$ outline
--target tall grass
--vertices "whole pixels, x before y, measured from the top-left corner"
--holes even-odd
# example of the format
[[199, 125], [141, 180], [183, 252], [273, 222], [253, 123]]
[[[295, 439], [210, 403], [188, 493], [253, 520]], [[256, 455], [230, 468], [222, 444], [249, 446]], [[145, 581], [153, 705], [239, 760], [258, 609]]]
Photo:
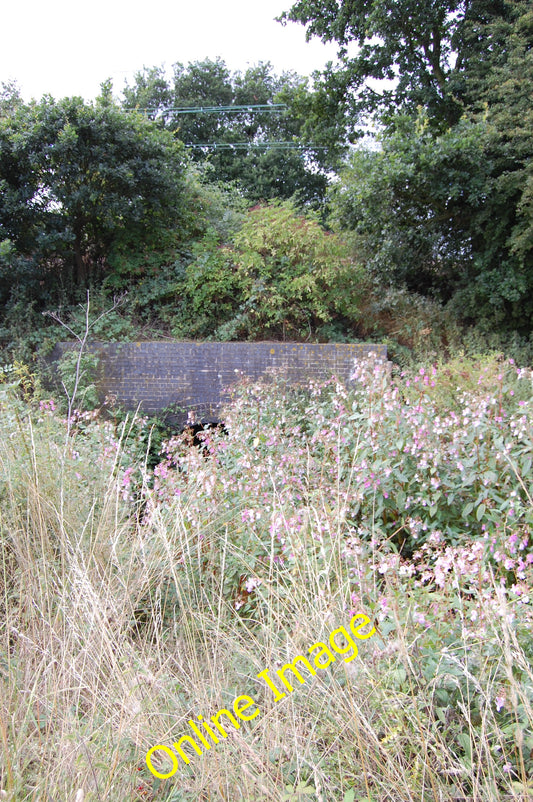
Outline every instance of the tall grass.
[[[531, 376], [494, 360], [479, 365], [460, 363], [394, 379], [373, 364], [359, 370], [355, 390], [334, 384], [305, 393], [280, 386], [243, 385], [226, 416], [227, 433], [207, 432], [203, 451], [179, 435], [167, 444], [158, 467], [151, 473], [139, 444], [139, 422], [119, 427], [86, 414], [68, 426], [49, 401], [34, 407], [19, 400], [9, 387], [0, 388], [1, 558], [0, 688], [1, 789], [9, 800], [174, 800], [340, 800], [346, 802], [443, 802], [533, 799], [532, 663], [531, 486], [527, 459], [531, 452]], [[378, 629], [350, 663], [341, 657], [277, 702], [256, 675], [266, 669], [277, 669], [349, 621], [354, 612], [367, 612]], [[230, 734], [165, 781], [148, 770], [144, 756], [154, 744], [170, 745], [188, 731], [188, 719], [207, 719], [245, 693], [256, 701], [261, 714]], [[173, 767], [160, 751], [152, 760], [162, 775]]]

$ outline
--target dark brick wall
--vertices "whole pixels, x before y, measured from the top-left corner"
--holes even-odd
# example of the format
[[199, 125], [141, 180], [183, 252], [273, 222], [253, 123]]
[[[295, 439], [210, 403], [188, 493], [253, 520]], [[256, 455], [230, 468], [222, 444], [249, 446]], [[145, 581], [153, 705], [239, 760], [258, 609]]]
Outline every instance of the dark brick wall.
[[[140, 403], [142, 413], [153, 414], [171, 406], [178, 407], [175, 419], [185, 421], [189, 412], [193, 411], [197, 422], [218, 420], [220, 406], [228, 387], [243, 375], [255, 379], [267, 376], [272, 373], [280, 374], [292, 383], [306, 383], [309, 379], [326, 380], [333, 375], [348, 381], [356, 360], [373, 351], [383, 359], [387, 359], [386, 346], [365, 344], [317, 344], [270, 342], [249, 343], [245, 342], [216, 343], [212, 342], [160, 342], [102, 343], [94, 342], [87, 347], [99, 357], [98, 389], [102, 402], [107, 394], [113, 396], [127, 409], [136, 409]], [[77, 346], [73, 343], [58, 343], [51, 356], [52, 361], [58, 359], [65, 350]]]

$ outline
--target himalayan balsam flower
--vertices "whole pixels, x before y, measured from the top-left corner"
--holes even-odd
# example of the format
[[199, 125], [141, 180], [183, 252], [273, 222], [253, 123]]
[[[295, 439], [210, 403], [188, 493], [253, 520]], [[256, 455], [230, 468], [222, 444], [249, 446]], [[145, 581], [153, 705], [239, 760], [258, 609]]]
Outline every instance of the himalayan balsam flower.
[[389, 608], [387, 597], [383, 596], [379, 598], [378, 603], [379, 604], [381, 613], [385, 614], [385, 615], [389, 613], [390, 611], [390, 606]]
[[128, 488], [130, 487], [131, 481], [131, 475], [134, 469], [133, 467], [129, 467], [125, 470], [122, 482], [123, 487]]
[[53, 399], [49, 399], [51, 400], [41, 400], [39, 403], [39, 408], [41, 412], [51, 412], [55, 411], [56, 408]]
[[260, 585], [261, 585], [262, 580], [259, 578], [255, 577], [251, 577], [247, 579], [245, 583], [245, 587], [248, 593], [251, 593], [254, 589]]

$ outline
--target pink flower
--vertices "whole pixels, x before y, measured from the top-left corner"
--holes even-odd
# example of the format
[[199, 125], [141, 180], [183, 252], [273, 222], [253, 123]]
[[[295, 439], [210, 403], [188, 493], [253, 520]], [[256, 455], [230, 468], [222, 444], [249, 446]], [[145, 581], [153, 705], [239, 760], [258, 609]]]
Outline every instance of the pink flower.
[[168, 467], [164, 463], [160, 463], [160, 464], [156, 466], [154, 470], [154, 474], [158, 476], [161, 480], [167, 478], [168, 474]]
[[413, 616], [414, 619], [416, 623], [420, 625], [425, 627], [426, 629], [430, 627], [431, 626], [430, 622], [426, 619], [423, 613], [415, 612]]
[[[351, 595], [351, 601], [353, 605], [357, 608], [361, 606], [362, 601], [361, 598], [356, 592], [352, 592]], [[356, 609], [355, 612], [357, 611]]]
[[125, 470], [122, 482], [123, 487], [128, 488], [130, 488], [129, 487], [131, 483], [131, 475], [134, 469], [133, 467], [130, 467]]
[[245, 583], [245, 587], [248, 593], [251, 593], [254, 589], [260, 585], [262, 581], [260, 578], [255, 577], [251, 577], [247, 579]]
[[56, 408], [53, 399], [47, 400], [41, 400], [39, 403], [39, 408], [41, 412], [53, 412]]
[[379, 598], [378, 603], [381, 609], [381, 612], [386, 614], [386, 613], [390, 612], [390, 608], [389, 607], [387, 597], [383, 596]]

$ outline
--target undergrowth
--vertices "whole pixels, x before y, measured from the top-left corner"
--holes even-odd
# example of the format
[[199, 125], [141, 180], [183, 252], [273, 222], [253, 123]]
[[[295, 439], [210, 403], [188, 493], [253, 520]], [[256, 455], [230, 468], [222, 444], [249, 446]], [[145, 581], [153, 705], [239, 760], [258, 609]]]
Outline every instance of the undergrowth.
[[[306, 388], [241, 383], [225, 415], [225, 430], [205, 431], [201, 450], [184, 433], [167, 440], [155, 468], [147, 460], [151, 425], [145, 420], [102, 421], [96, 413], [78, 415], [67, 424], [53, 399], [23, 399], [13, 379], [0, 386], [0, 607], [0, 737], [4, 745], [0, 766], [0, 787], [8, 800], [166, 800], [319, 800], [351, 802], [447, 802], [533, 799], [533, 732], [531, 478], [531, 372], [499, 359], [438, 364], [400, 375], [373, 361], [359, 365], [349, 388], [335, 381]], [[377, 630], [352, 662], [338, 658], [276, 703], [256, 674], [287, 664], [359, 612], [367, 613]], [[144, 760], [150, 747], [174, 743], [200, 715], [208, 718], [244, 693], [256, 701], [262, 715], [240, 727], [166, 780], [153, 775]], [[161, 775], [172, 769], [162, 751], [152, 758]]]

